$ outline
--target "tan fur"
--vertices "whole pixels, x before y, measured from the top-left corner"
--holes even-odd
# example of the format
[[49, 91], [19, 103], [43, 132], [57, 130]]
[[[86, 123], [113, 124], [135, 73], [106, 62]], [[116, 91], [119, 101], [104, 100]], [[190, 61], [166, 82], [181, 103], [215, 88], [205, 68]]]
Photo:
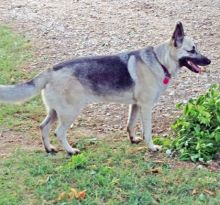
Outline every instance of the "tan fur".
[[[31, 83], [12, 86], [0, 86], [0, 101], [5, 102], [15, 102], [27, 100], [36, 95], [42, 90], [42, 97], [48, 114], [40, 126], [44, 146], [47, 152], [52, 152], [56, 149], [50, 144], [49, 137], [49, 132], [52, 124], [58, 119], [58, 125], [55, 132], [58, 138], [67, 152], [70, 154], [74, 154], [80, 151], [71, 147], [66, 138], [67, 130], [83, 108], [88, 104], [94, 102], [113, 102], [129, 104], [129, 112], [128, 125], [127, 129], [132, 143], [137, 143], [142, 140], [135, 135], [135, 125], [139, 116], [141, 117], [143, 128], [143, 135], [150, 150], [157, 151], [160, 147], [157, 145], [153, 145], [151, 129], [152, 117], [152, 109], [154, 104], [159, 98], [162, 93], [167, 89], [168, 85], [163, 84], [164, 72], [161, 66], [158, 62], [154, 62], [152, 66], [149, 66], [149, 60], [144, 49], [139, 51], [140, 56], [131, 55], [128, 60], [127, 68], [134, 82], [134, 86], [130, 89], [122, 92], [115, 92], [109, 95], [97, 95], [80, 82], [73, 74], [73, 71], [67, 67], [63, 67], [62, 69], [45, 71], [33, 79]], [[165, 65], [173, 77], [177, 74], [180, 68], [178, 60], [182, 57], [192, 55], [187, 53], [187, 50], [191, 49], [194, 44], [192, 40], [185, 37], [181, 45], [178, 41], [178, 47], [175, 47], [173, 40], [169, 40], [162, 44], [155, 47], [153, 51], [161, 64]]]

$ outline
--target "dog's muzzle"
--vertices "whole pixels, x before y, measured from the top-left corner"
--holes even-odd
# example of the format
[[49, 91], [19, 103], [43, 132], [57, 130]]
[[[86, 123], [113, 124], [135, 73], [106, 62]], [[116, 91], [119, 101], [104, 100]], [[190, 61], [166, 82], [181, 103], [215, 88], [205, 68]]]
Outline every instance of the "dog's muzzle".
[[210, 64], [211, 62], [211, 60], [204, 56], [199, 57], [201, 58], [194, 58], [188, 57], [184, 57], [179, 60], [179, 63], [180, 67], [186, 66], [184, 67], [186, 67], [192, 71], [196, 73], [200, 73], [201, 71], [201, 67], [198, 66], [205, 66]]

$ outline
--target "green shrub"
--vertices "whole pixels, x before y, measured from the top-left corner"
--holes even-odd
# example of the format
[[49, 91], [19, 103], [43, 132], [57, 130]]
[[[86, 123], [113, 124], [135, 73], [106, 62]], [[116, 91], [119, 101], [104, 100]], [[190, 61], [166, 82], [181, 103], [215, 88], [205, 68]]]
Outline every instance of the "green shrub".
[[184, 106], [180, 104], [177, 106], [181, 109], [183, 109], [183, 113], [176, 121], [172, 126], [175, 135], [175, 139], [172, 143], [172, 148], [178, 151], [180, 155], [180, 159], [184, 160], [188, 160], [205, 162], [209, 160], [213, 159], [214, 155], [220, 150], [220, 85], [213, 85], [209, 88], [208, 92], [200, 96], [196, 99], [190, 99], [188, 103]]

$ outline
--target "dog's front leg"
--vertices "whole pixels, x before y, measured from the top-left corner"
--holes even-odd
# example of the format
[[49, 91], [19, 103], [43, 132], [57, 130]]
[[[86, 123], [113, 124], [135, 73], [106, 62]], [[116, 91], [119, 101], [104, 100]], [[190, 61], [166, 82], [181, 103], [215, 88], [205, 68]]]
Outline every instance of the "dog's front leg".
[[147, 103], [149, 104], [142, 105], [141, 108], [141, 116], [143, 128], [143, 134], [147, 144], [150, 150], [155, 151], [159, 151], [161, 147], [159, 145], [155, 145], [153, 142], [152, 137], [152, 113], [153, 103]]

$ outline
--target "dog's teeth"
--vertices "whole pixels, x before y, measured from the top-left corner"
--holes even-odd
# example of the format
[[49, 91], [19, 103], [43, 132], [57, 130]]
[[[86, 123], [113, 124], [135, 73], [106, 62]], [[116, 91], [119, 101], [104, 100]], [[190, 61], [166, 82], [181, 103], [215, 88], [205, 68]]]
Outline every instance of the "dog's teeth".
[[201, 68], [192, 62], [191, 61], [187, 61], [188, 64], [194, 68], [192, 69], [194, 69], [199, 72], [201, 72]]

